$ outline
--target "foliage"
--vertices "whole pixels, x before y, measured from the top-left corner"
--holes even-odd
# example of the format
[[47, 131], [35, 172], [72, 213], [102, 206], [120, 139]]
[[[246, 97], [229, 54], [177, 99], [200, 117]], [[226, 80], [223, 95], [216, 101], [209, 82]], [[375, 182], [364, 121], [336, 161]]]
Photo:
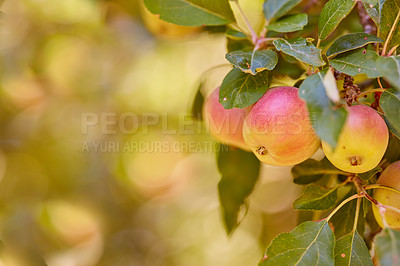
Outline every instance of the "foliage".
[[[400, 137], [400, 58], [397, 53], [400, 42], [400, 5], [398, 0], [371, 0], [367, 1], [341, 0], [328, 0], [323, 6], [313, 7], [315, 1], [305, 4], [298, 0], [265, 0], [263, 5], [264, 25], [262, 29], [253, 28], [237, 0], [230, 1], [231, 6], [236, 6], [248, 29], [243, 29], [232, 15], [228, 1], [171, 1], [145, 0], [148, 9], [169, 22], [189, 26], [226, 24], [227, 51], [226, 58], [233, 68], [222, 81], [219, 100], [225, 109], [249, 107], [259, 100], [277, 79], [294, 81], [291, 85], [298, 87], [299, 95], [306, 103], [313, 128], [320, 139], [335, 148], [348, 117], [348, 106], [355, 104], [367, 105], [383, 116], [393, 138]], [[364, 226], [368, 221], [371, 204], [380, 205], [366, 190], [379, 187], [375, 182], [381, 171], [386, 167], [385, 160], [394, 161], [400, 156], [387, 153], [379, 165], [363, 173], [357, 174], [345, 172], [338, 169], [325, 158], [321, 160], [309, 159], [291, 168], [294, 182], [305, 186], [303, 194], [293, 203], [294, 209], [311, 212], [313, 217], [327, 218], [317, 221], [307, 221], [298, 225], [292, 232], [280, 234], [270, 244], [260, 265], [296, 264], [305, 265], [373, 265], [369, 252], [373, 241], [377, 260], [383, 265], [391, 265], [398, 259], [399, 235], [397, 231], [387, 228], [377, 235], [364, 235]], [[240, 209], [256, 184], [259, 168], [259, 164], [251, 154], [236, 149], [229, 152], [219, 154], [218, 163], [222, 178], [219, 184], [219, 192], [225, 225], [229, 235], [239, 224], [238, 216]], [[342, 21], [357, 21], [360, 15], [362, 23], [355, 29], [342, 25]], [[294, 77], [292, 69], [302, 74]], [[389, 145], [394, 145], [392, 139]], [[196, 102], [196, 109], [200, 108]]]

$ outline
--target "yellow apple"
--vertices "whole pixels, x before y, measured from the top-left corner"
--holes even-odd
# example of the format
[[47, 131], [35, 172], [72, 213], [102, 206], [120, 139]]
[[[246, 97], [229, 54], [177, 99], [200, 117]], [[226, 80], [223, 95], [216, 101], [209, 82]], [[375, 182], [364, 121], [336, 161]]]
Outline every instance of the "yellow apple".
[[324, 152], [329, 161], [338, 168], [344, 171], [354, 173], [361, 173], [366, 172], [376, 167], [381, 160], [387, 148], [389, 137], [388, 129], [384, 120], [374, 109], [364, 105], [355, 105], [350, 107], [347, 119], [338, 140], [337, 147], [334, 149], [327, 143], [323, 141], [322, 146]]
[[[394, 188], [400, 191], [400, 161], [397, 161], [388, 166], [382, 173], [379, 178], [377, 183], [386, 186]], [[385, 189], [375, 189], [373, 195], [375, 199], [384, 205], [391, 206], [400, 209], [400, 193], [399, 193]], [[389, 227], [396, 229], [400, 229], [400, 213], [393, 210], [387, 209], [385, 212], [385, 219]], [[378, 208], [373, 204], [373, 212], [376, 220], [381, 227], [385, 227], [384, 226], [383, 220]]]

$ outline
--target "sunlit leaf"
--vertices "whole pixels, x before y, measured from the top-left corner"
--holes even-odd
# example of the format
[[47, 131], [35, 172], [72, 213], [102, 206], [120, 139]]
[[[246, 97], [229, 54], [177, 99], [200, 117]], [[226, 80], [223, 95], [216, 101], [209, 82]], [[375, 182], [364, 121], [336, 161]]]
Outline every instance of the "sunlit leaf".
[[229, 0], [208, 1], [202, 0], [144, 0], [144, 3], [151, 13], [160, 15], [160, 19], [172, 23], [180, 25], [191, 26], [217, 25], [227, 24], [236, 20], [230, 6]]
[[325, 89], [327, 95], [330, 100], [335, 103], [339, 103], [340, 102], [340, 98], [339, 91], [337, 85], [336, 79], [335, 78], [333, 69], [329, 69], [326, 73], [323, 79], [323, 82]]

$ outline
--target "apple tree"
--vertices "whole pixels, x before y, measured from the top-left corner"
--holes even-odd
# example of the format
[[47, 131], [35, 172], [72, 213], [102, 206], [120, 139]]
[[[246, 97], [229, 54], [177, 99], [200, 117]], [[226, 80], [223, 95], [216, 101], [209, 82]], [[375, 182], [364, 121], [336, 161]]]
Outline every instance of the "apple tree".
[[[302, 0], [265, 0], [263, 4], [264, 26], [257, 28], [253, 26], [237, 0], [144, 0], [147, 9], [165, 22], [194, 28], [190, 33], [205, 31], [215, 34], [225, 34], [227, 52], [225, 57], [232, 67], [219, 86], [207, 97], [201, 83], [193, 105], [193, 116], [210, 124], [210, 132], [221, 144], [230, 146], [217, 154], [217, 163], [221, 176], [218, 188], [223, 220], [228, 236], [239, 226], [239, 213], [257, 183], [261, 163], [278, 166], [292, 166], [293, 183], [304, 185], [303, 193], [292, 205], [299, 213], [298, 226], [290, 232], [278, 235], [268, 246], [259, 264], [266, 265], [400, 265], [400, 135], [400, 0], [332, 0], [326, 1]], [[325, 156], [321, 161], [309, 157], [321, 148]], [[314, 212], [322, 213], [322, 220], [313, 220]], [[239, 25], [238, 17], [245, 22]]]

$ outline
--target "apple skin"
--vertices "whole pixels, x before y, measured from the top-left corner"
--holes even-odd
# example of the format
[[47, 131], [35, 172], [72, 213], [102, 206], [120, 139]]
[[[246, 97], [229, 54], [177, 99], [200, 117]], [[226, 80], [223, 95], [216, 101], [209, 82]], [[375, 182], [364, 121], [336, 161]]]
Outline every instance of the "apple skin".
[[248, 112], [250, 111], [251, 107], [247, 107], [242, 109], [237, 108], [229, 109], [225, 109], [219, 101], [219, 87], [212, 92], [205, 102], [203, 111], [206, 124], [209, 131], [216, 139], [222, 143], [228, 144], [245, 150], [250, 151], [250, 149], [244, 141], [243, 136], [243, 123]]
[[249, 113], [244, 123], [243, 130], [243, 135], [246, 143], [261, 162], [275, 166], [289, 166], [297, 164], [307, 159], [315, 153], [320, 145], [320, 140], [313, 129], [310, 121], [308, 112], [305, 101], [300, 98], [298, 94], [298, 89], [293, 87], [277, 87], [268, 90], [253, 107]]
[[[400, 190], [400, 161], [397, 161], [388, 166], [381, 174], [377, 182], [379, 184], [390, 187]], [[376, 200], [384, 205], [391, 206], [400, 209], [400, 193], [399, 193], [385, 189], [375, 189], [373, 195]], [[400, 213], [393, 210], [387, 209], [385, 213], [385, 218], [388, 226], [394, 229], [400, 229]], [[383, 220], [379, 212], [379, 208], [373, 205], [373, 212], [376, 220], [381, 227], [384, 227]]]
[[322, 147], [325, 154], [329, 161], [336, 167], [344, 171], [354, 173], [361, 173], [366, 172], [376, 167], [382, 159], [387, 148], [389, 137], [388, 129], [382, 117], [373, 109], [364, 105], [354, 105], [349, 108], [348, 116], [339, 138], [337, 146], [335, 150], [327, 143], [322, 140]]

